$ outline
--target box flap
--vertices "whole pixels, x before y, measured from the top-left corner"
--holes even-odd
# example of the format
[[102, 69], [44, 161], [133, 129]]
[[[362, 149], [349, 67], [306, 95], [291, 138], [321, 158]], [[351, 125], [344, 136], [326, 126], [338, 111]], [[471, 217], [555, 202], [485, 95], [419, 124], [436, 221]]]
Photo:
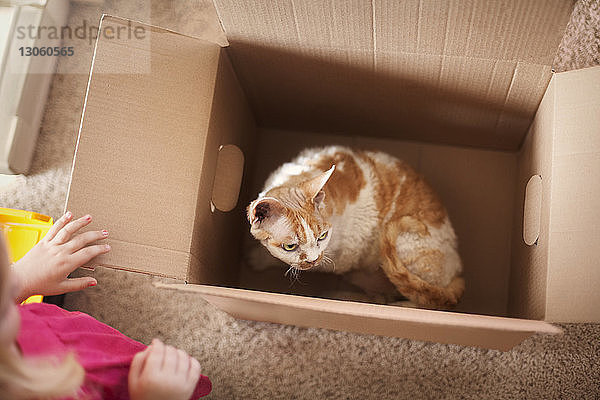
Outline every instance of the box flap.
[[572, 3], [556, 0], [550, 2], [494, 1], [465, 4], [461, 1], [419, 0], [398, 2], [389, 0], [308, 2], [299, 0], [282, 0], [275, 2], [215, 0], [217, 10], [230, 42], [232, 59], [262, 127], [280, 128], [284, 124], [297, 130], [347, 131], [394, 136], [403, 138], [515, 150], [520, 145], [550, 78], [550, 66], [572, 9]]
[[560, 322], [600, 322], [600, 274], [598, 250], [600, 243], [600, 66], [555, 74], [555, 125], [552, 159], [552, 180], [550, 214], [550, 229], [546, 302], [546, 320]]
[[103, 16], [96, 45], [73, 166], [66, 207], [76, 215], [89, 213], [95, 217], [90, 229], [108, 229], [113, 250], [95, 261], [105, 265], [185, 279], [190, 258], [190, 250], [196, 210], [196, 204], [219, 56], [221, 49], [218, 45], [151, 26], [114, 17]]
[[237, 318], [303, 326], [324, 328], [444, 343], [449, 343], [507, 351], [534, 333], [561, 333], [561, 329], [544, 322], [415, 309], [381, 305], [314, 298], [212, 286], [156, 283], [156, 286], [200, 293], [210, 303]]
[[380, 54], [397, 53], [441, 55], [525, 62], [534, 64], [551, 65], [573, 8], [573, 2], [558, 0], [540, 2], [506, 1], [418, 0], [397, 1], [391, 0], [351, 1], [329, 0], [316, 2], [300, 0], [280, 0], [273, 2], [254, 1], [214, 0], [220, 18], [229, 40], [233, 44], [241, 41], [276, 47], [290, 47], [296, 49], [321, 49], [325, 52], [336, 50], [347, 51], [353, 49], [370, 53], [372, 63]]

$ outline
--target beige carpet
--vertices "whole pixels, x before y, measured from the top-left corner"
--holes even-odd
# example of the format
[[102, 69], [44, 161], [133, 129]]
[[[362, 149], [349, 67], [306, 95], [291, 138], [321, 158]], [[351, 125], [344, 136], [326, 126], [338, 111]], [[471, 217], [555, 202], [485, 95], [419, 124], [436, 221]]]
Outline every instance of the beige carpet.
[[[212, 399], [385, 399], [389, 398], [432, 399], [501, 399], [600, 398], [600, 325], [584, 324], [562, 325], [566, 333], [561, 336], [535, 336], [507, 353], [455, 346], [254, 322], [236, 320], [211, 306], [195, 295], [155, 289], [150, 277], [98, 268], [94, 273], [99, 282], [98, 287], [66, 296], [67, 309], [84, 311], [130, 336], [145, 343], [156, 337], [188, 351], [201, 361], [204, 372], [214, 381]], [[85, 40], [71, 40], [76, 55], [61, 58], [50, 96], [30, 176], [1, 180], [0, 204], [5, 207], [31, 209], [57, 217], [62, 213], [93, 48]], [[206, 25], [202, 18], [203, 1], [157, 1], [151, 3], [127, 1], [104, 2], [101, 6], [73, 2], [69, 25], [96, 24], [102, 11], [117, 15], [146, 21], [189, 34], [199, 33]], [[600, 0], [578, 2], [555, 62], [556, 71], [560, 71], [600, 64]]]

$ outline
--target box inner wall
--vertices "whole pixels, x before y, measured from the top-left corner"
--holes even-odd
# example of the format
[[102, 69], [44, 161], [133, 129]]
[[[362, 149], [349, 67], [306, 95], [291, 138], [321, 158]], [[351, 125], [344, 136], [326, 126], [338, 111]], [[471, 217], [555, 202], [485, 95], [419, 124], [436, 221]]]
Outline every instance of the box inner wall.
[[[241, 211], [257, 196], [269, 174], [283, 163], [290, 160], [305, 148], [336, 144], [357, 148], [384, 151], [404, 160], [423, 175], [440, 196], [447, 209], [459, 239], [459, 250], [463, 260], [467, 291], [455, 311], [502, 316], [507, 315], [508, 290], [515, 188], [517, 180], [517, 153], [423, 143], [361, 136], [263, 129], [257, 131], [255, 156], [250, 160], [254, 167], [245, 173], [245, 185], [247, 194], [240, 197], [239, 211], [240, 219], [238, 229], [243, 230], [239, 280], [236, 287], [266, 291], [351, 300], [368, 301], [357, 289], [342, 282], [338, 275], [332, 274], [303, 272], [298, 283], [283, 275], [286, 268], [270, 268], [263, 271], [256, 271], [246, 266], [245, 260], [249, 247], [259, 245], [249, 234], [249, 226]], [[223, 266], [223, 268], [235, 268], [239, 266]]]

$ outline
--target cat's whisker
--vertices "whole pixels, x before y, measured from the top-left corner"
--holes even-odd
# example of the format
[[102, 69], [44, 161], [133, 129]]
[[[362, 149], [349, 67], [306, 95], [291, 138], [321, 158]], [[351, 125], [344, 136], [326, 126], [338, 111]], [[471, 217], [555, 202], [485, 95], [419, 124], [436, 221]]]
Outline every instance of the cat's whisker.
[[328, 265], [332, 266], [334, 272], [336, 267], [334, 260], [331, 258], [325, 255], [323, 255], [323, 260], [327, 262], [327, 266]]
[[294, 267], [292, 267], [290, 279], [290, 287], [292, 287], [297, 280], [298, 282], [298, 269]]
[[288, 276], [288, 272], [289, 274], [291, 270], [292, 272], [295, 268], [292, 266], [290, 266], [284, 274], [284, 276], [288, 277], [286, 276]]
[[300, 280], [300, 275], [302, 271], [300, 269], [296, 269], [296, 274], [295, 279], [296, 277], [296, 282], [298, 282], [298, 284], [303, 285], [305, 284]]
[[284, 274], [284, 276], [288, 277], [290, 280], [290, 287], [292, 287], [296, 281], [300, 284], [304, 284], [299, 280], [300, 269], [292, 265], [287, 270]]

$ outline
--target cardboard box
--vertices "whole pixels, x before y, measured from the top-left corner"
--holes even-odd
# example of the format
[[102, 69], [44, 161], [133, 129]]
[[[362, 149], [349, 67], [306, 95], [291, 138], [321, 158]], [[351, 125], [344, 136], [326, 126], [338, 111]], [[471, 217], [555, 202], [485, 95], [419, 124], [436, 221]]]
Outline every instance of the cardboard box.
[[[600, 67], [554, 74], [550, 66], [572, 9], [568, 2], [477, 2], [468, 6], [456, 1], [377, 1], [275, 2], [214, 0], [214, 28], [203, 40], [116, 17], [104, 16], [94, 56], [66, 207], [77, 214], [92, 213], [98, 226], [110, 230], [112, 251], [95, 261], [106, 266], [184, 280], [188, 283], [162, 286], [195, 292], [234, 317], [507, 350], [535, 332], [560, 333], [550, 322], [600, 322], [600, 271], [596, 250], [600, 244]], [[278, 293], [276, 284], [250, 282], [241, 270], [242, 237], [249, 234], [243, 208], [255, 197], [268, 173], [306, 147], [333, 142], [384, 150], [408, 161], [426, 176], [444, 200], [457, 232], [465, 267], [466, 293], [456, 312], [441, 312]], [[120, 29], [143, 29], [144, 38], [114, 35]]]

